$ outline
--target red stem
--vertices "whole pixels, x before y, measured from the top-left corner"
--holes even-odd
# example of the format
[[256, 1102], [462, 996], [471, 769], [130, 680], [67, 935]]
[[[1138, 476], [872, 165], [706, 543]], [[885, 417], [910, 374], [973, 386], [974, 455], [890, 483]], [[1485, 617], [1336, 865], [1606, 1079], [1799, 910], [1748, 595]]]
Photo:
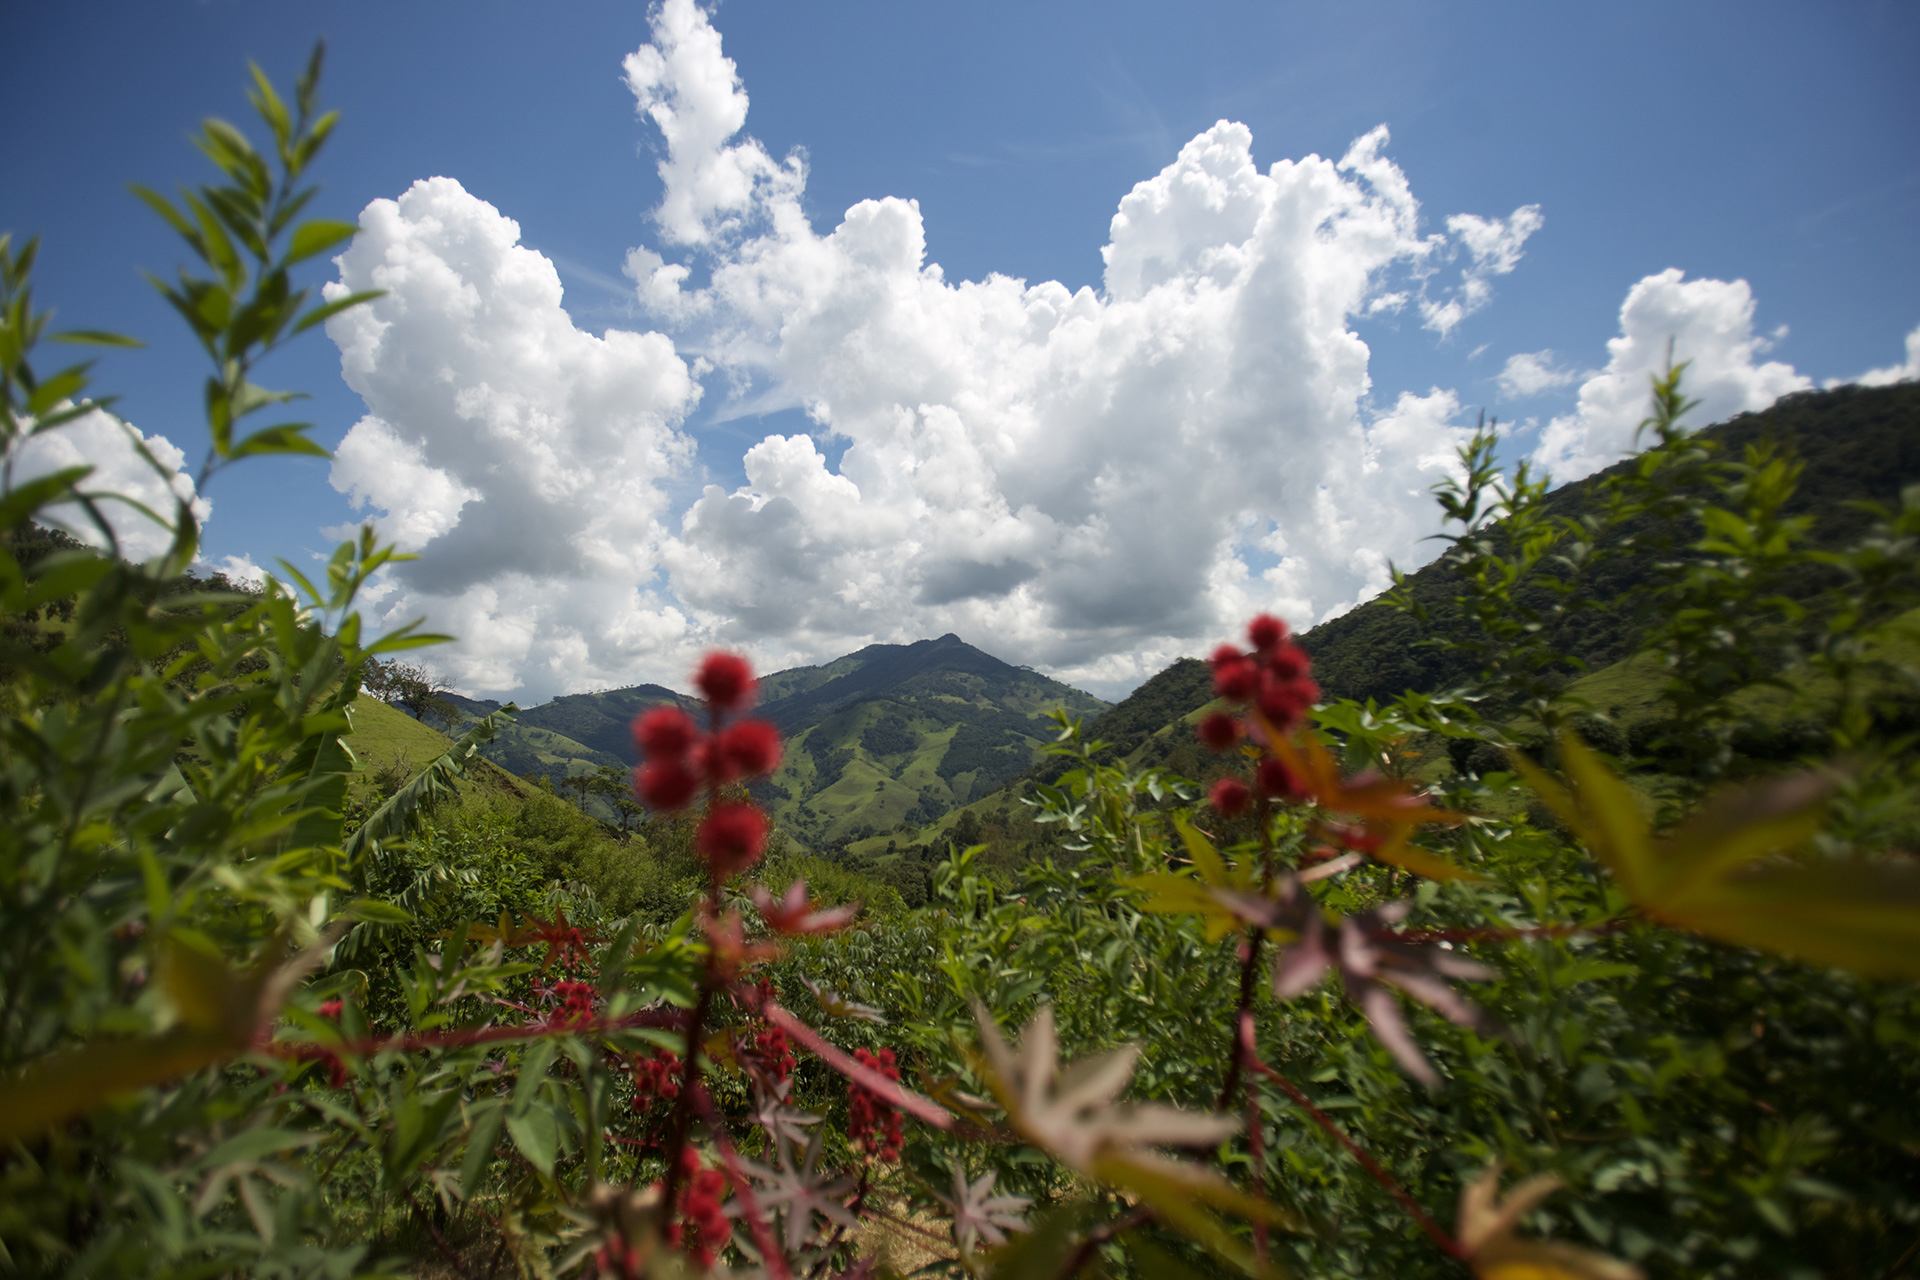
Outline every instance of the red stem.
[[930, 1100], [867, 1067], [823, 1039], [806, 1024], [774, 1001], [768, 1000], [760, 1003], [760, 1015], [794, 1037], [834, 1069], [895, 1106], [942, 1130], [951, 1129], [953, 1117]]
[[1622, 917], [1594, 924], [1578, 924], [1508, 928], [1448, 929], [1415, 929], [1400, 931], [1378, 930], [1370, 935], [1376, 940], [1420, 944], [1443, 942], [1509, 941], [1527, 938], [1554, 938], [1586, 933], [1607, 934], [1622, 930], [1638, 922], [1632, 917]]
[[1251, 1017], [1246, 1017], [1241, 1023], [1241, 1044], [1242, 1054], [1248, 1066], [1272, 1080], [1330, 1136], [1361, 1164], [1364, 1169], [1403, 1206], [1435, 1244], [1449, 1256], [1462, 1261], [1471, 1261], [1471, 1253], [1443, 1229], [1385, 1168], [1346, 1134], [1292, 1082], [1259, 1059], [1253, 1046]]
[[774, 1240], [750, 1183], [741, 1167], [736, 1153], [724, 1126], [704, 1088], [696, 1085], [695, 1104], [713, 1138], [725, 1169], [741, 1201], [757, 1247], [776, 1280], [791, 1280], [791, 1273], [785, 1256]]

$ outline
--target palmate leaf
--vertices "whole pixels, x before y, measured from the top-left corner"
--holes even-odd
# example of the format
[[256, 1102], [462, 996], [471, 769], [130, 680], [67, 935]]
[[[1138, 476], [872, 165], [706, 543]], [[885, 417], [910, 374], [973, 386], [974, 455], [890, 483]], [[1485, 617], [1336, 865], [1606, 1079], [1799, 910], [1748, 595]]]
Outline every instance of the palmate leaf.
[[1033, 1200], [1025, 1196], [993, 1193], [997, 1174], [991, 1171], [970, 1183], [960, 1166], [956, 1165], [952, 1169], [954, 1193], [951, 1200], [941, 1197], [951, 1212], [955, 1241], [964, 1253], [982, 1241], [991, 1248], [1006, 1244], [1007, 1232], [1024, 1232], [1030, 1229], [1023, 1215]]
[[1554, 1241], [1524, 1241], [1514, 1234], [1520, 1220], [1562, 1184], [1557, 1176], [1542, 1173], [1522, 1182], [1502, 1199], [1498, 1188], [1500, 1168], [1497, 1162], [1490, 1165], [1462, 1191], [1455, 1234], [1470, 1255], [1475, 1274], [1483, 1280], [1644, 1280], [1640, 1269], [1594, 1251]]
[[1920, 867], [1910, 859], [1782, 862], [1778, 858], [1802, 849], [1820, 828], [1837, 777], [1828, 770], [1802, 773], [1721, 792], [1666, 837], [1656, 840], [1633, 792], [1570, 732], [1559, 743], [1571, 789], [1563, 787], [1532, 762], [1516, 755], [1512, 761], [1521, 775], [1611, 871], [1627, 896], [1651, 919], [1719, 941], [1770, 950], [1799, 959], [1882, 977], [1920, 977]]
[[1119, 1100], [1132, 1078], [1139, 1049], [1129, 1046], [1060, 1068], [1052, 1006], [1043, 1004], [1022, 1035], [1017, 1049], [1007, 1044], [988, 1009], [975, 1006], [983, 1048], [975, 1063], [1020, 1136], [1075, 1170], [1125, 1190], [1154, 1209], [1156, 1215], [1229, 1264], [1254, 1274], [1257, 1270], [1250, 1255], [1212, 1215], [1211, 1208], [1290, 1230], [1297, 1226], [1284, 1210], [1240, 1190], [1210, 1168], [1164, 1156], [1158, 1147], [1209, 1147], [1239, 1131], [1237, 1117], [1183, 1110], [1158, 1104], [1126, 1104]]

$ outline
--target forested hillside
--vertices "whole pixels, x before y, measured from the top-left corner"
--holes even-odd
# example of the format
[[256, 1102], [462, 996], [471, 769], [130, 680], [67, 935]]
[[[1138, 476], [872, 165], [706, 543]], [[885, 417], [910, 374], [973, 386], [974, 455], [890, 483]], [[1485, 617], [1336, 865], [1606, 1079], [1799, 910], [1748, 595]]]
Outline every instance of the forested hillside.
[[[1052, 732], [1045, 715], [1063, 705], [1077, 715], [1100, 715], [1108, 703], [1028, 669], [1010, 665], [950, 635], [905, 645], [872, 645], [824, 665], [779, 671], [760, 680], [757, 710], [787, 737], [786, 757], [773, 777], [755, 784], [755, 793], [788, 834], [807, 847], [841, 846], [901, 827], [923, 824], [1027, 771]], [[653, 706], [695, 706], [688, 697], [657, 685], [645, 685], [597, 693], [567, 695], [516, 713], [481, 754], [511, 774], [541, 777], [564, 790], [572, 778], [586, 807], [613, 820], [625, 791], [625, 773], [639, 760], [630, 725], [638, 714]], [[500, 703], [449, 696], [463, 722], [499, 709]]]
[[[1849, 387], [1790, 395], [1763, 412], [1745, 414], [1695, 433], [1697, 438], [1719, 443], [1723, 456], [1736, 457], [1747, 447], [1771, 439], [1805, 464], [1784, 514], [1811, 518], [1808, 540], [1814, 546], [1832, 549], [1860, 536], [1870, 523], [1857, 502], [1897, 505], [1904, 487], [1920, 481], [1920, 385], [1909, 383], [1877, 388]], [[1478, 674], [1465, 654], [1451, 654], [1421, 643], [1456, 619], [1457, 579], [1438, 561], [1410, 575], [1410, 591], [1433, 615], [1425, 623], [1379, 599], [1307, 631], [1301, 643], [1313, 657], [1316, 675], [1327, 697], [1386, 700], [1410, 689], [1425, 692], [1464, 685]], [[1551, 625], [1552, 644], [1595, 670], [1628, 656], [1650, 621], [1633, 588], [1646, 581], [1665, 552], [1650, 536], [1644, 551], [1604, 560], [1580, 580], [1580, 594], [1592, 604], [1568, 610]], [[1599, 515], [1603, 485], [1635, 464], [1626, 461], [1557, 490], [1546, 500], [1549, 514], [1579, 518]], [[1821, 580], [1811, 576], [1801, 582], [1802, 590], [1816, 590]]]

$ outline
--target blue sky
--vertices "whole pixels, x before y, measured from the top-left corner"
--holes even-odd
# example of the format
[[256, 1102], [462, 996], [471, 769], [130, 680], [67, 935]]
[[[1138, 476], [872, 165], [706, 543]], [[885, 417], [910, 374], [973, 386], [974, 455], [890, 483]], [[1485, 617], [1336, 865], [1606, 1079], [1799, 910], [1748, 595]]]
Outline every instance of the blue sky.
[[[776, 162], [801, 149], [805, 189], [781, 197], [827, 238], [851, 205], [889, 195], [917, 201], [927, 261], [951, 284], [996, 274], [1104, 292], [1102, 250], [1120, 202], [1220, 119], [1245, 124], [1260, 171], [1311, 154], [1336, 159], [1375, 125], [1420, 211], [1419, 236], [1446, 234], [1452, 214], [1503, 219], [1538, 206], [1539, 227], [1482, 276], [1486, 300], [1441, 332], [1417, 306], [1462, 295], [1462, 236], [1379, 267], [1371, 297], [1406, 292], [1394, 311], [1351, 302], [1343, 327], [1365, 343], [1364, 384], [1344, 393], [1358, 448], [1417, 452], [1480, 409], [1536, 425], [1509, 446], [1543, 449], [1541, 432], [1557, 416], [1562, 473], [1594, 464], [1622, 398], [1645, 384], [1631, 352], [1610, 360], [1609, 339], [1644, 347], [1622, 309], [1631, 289], [1671, 267], [1687, 281], [1747, 282], [1751, 293], [1686, 293], [1680, 282], [1648, 286], [1642, 326], [1702, 322], [1736, 347], [1719, 391], [1731, 412], [1800, 383], [1848, 378], [1907, 359], [1905, 336], [1920, 325], [1920, 11], [1910, 4], [976, 4], [967, 6], [726, 2], [710, 12], [750, 102], [745, 130]], [[1288, 512], [1239, 495], [1236, 519], [1194, 542], [1200, 597], [1165, 580], [1114, 581], [1110, 598], [1052, 581], [1041, 560], [1114, 528], [1114, 512], [1090, 514], [1001, 471], [967, 547], [937, 545], [919, 526], [887, 525], [920, 559], [830, 617], [777, 597], [784, 581], [815, 597], [888, 574], [842, 545], [827, 549], [820, 528], [846, 523], [793, 494], [802, 521], [784, 536], [816, 559], [784, 569], [763, 563], [782, 470], [762, 437], [813, 438], [830, 480], [849, 451], [882, 471], [890, 450], [937, 463], [933, 435], [883, 436], [842, 376], [796, 365], [814, 347], [751, 356], [788, 329], [738, 309], [669, 315], [641, 304], [624, 269], [629, 249], [644, 247], [688, 266], [687, 290], [729, 262], [748, 261], [753, 227], [675, 243], [649, 213], [661, 202], [662, 134], [638, 115], [621, 59], [657, 37], [643, 3], [109, 3], [24, 8], [14, 16], [14, 67], [1, 84], [13, 179], [0, 187], [0, 227], [45, 236], [38, 296], [74, 325], [120, 327], [152, 345], [101, 361], [98, 380], [136, 425], [197, 453], [196, 385], [203, 374], [135, 268], [167, 270], [178, 257], [167, 235], [124, 191], [129, 180], [160, 186], [202, 176], [185, 136], [200, 115], [239, 118], [248, 57], [285, 82], [318, 35], [330, 48], [324, 97], [344, 118], [319, 170], [320, 210], [348, 218], [420, 179], [445, 175], [517, 225], [564, 283], [566, 314], [579, 329], [664, 333], [706, 391], [656, 408], [668, 455], [648, 481], [656, 550], [611, 570], [592, 551], [512, 571], [636, 596], [619, 618], [589, 610], [530, 621], [474, 571], [421, 574], [388, 602], [444, 616], [452, 625], [521, 627], [504, 650], [472, 641], [447, 671], [472, 689], [544, 693], [570, 686], [670, 674], [694, 647], [717, 640], [746, 646], [771, 663], [829, 657], [838, 646], [954, 627], [1015, 661], [1031, 661], [1111, 692], [1193, 649], [1238, 606], [1281, 604], [1304, 624], [1365, 594], [1368, 564], [1309, 546]], [[322, 462], [269, 463], [222, 480], [207, 529], [208, 555], [300, 558], [355, 513]], [[402, 394], [381, 408], [394, 447], [472, 495], [456, 520], [465, 531], [514, 515], [527, 537], [592, 538], [548, 525], [462, 469], [453, 426], [404, 419]], [[334, 445], [370, 409], [317, 336], [267, 375], [315, 393], [316, 435]], [[1037, 408], [1038, 433], [1079, 441], [1147, 428]], [[850, 462], [867, 513], [920, 511], [927, 495], [890, 490]], [[994, 439], [994, 413], [1019, 419], [1033, 397], [989, 409], [955, 392], [956, 429]], [[1497, 378], [1511, 356], [1547, 351], [1526, 396]], [[1325, 445], [1330, 409], [1316, 404], [1283, 430]], [[1382, 427], [1402, 393], [1453, 397]], [[930, 373], [899, 405], [917, 411], [947, 375]], [[985, 387], [1011, 354], [970, 356]], [[418, 547], [428, 559], [452, 550], [455, 533], [428, 536]], [[714, 578], [759, 585], [756, 599], [701, 585]], [[1203, 430], [1224, 441], [1242, 428], [1224, 417]], [[1405, 560], [1410, 537], [1370, 549]], [[741, 417], [743, 402], [790, 407]], [[837, 387], [834, 409], [802, 412]]]

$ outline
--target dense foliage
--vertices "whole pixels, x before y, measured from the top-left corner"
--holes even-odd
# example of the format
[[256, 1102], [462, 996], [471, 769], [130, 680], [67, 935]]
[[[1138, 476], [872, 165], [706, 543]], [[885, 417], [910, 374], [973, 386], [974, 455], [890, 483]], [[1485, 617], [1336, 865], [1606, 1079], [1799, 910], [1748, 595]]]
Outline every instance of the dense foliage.
[[[191, 579], [198, 530], [183, 500], [166, 554], [141, 564], [57, 537], [36, 522], [101, 509], [81, 467], [0, 490], [0, 739], [0, 1247], [14, 1270], [61, 1275], [649, 1274], [1074, 1276], [1078, 1274], [1542, 1277], [1909, 1275], [1920, 1238], [1920, 905], [1913, 742], [1874, 708], [1907, 670], [1920, 555], [1920, 490], [1818, 538], [1793, 504], [1804, 475], [1778, 448], [1687, 435], [1680, 369], [1655, 386], [1651, 446], [1571, 511], [1478, 439], [1439, 496], [1449, 523], [1445, 609], [1413, 590], [1399, 600], [1459, 687], [1319, 702], [1307, 653], [1270, 617], [1155, 694], [1220, 698], [1191, 748], [1211, 787], [1121, 760], [1064, 714], [1026, 823], [962, 814], [959, 846], [895, 884], [785, 850], [752, 797], [784, 757], [741, 659], [713, 654], [696, 675], [699, 698], [657, 701], [633, 724], [646, 822], [603, 825], [547, 790], [514, 802], [463, 786], [504, 708], [411, 777], [354, 782], [351, 711], [369, 674], [407, 695], [393, 657], [433, 636], [365, 637], [353, 600], [393, 553], [367, 535], [337, 550], [319, 584], [290, 567], [257, 595]], [[207, 480], [248, 454], [316, 451], [297, 424], [235, 429], [284, 397], [251, 383], [258, 358], [355, 298], [308, 308], [288, 269], [351, 236], [348, 224], [305, 221], [301, 176], [333, 125], [314, 105], [317, 58], [289, 106], [255, 73], [267, 153], [216, 120], [200, 136], [223, 181], [155, 204], [209, 272], [162, 285], [209, 352]], [[1593, 585], [1609, 564], [1633, 564], [1634, 643], [1653, 665], [1640, 747], [1579, 695], [1562, 620], [1605, 605]], [[31, 251], [0, 244], [5, 452], [88, 411], [85, 366], [38, 373]], [[1757, 692], [1787, 700], [1803, 750], [1743, 752]], [[847, 726], [883, 763], [917, 725], [900, 707]]]

